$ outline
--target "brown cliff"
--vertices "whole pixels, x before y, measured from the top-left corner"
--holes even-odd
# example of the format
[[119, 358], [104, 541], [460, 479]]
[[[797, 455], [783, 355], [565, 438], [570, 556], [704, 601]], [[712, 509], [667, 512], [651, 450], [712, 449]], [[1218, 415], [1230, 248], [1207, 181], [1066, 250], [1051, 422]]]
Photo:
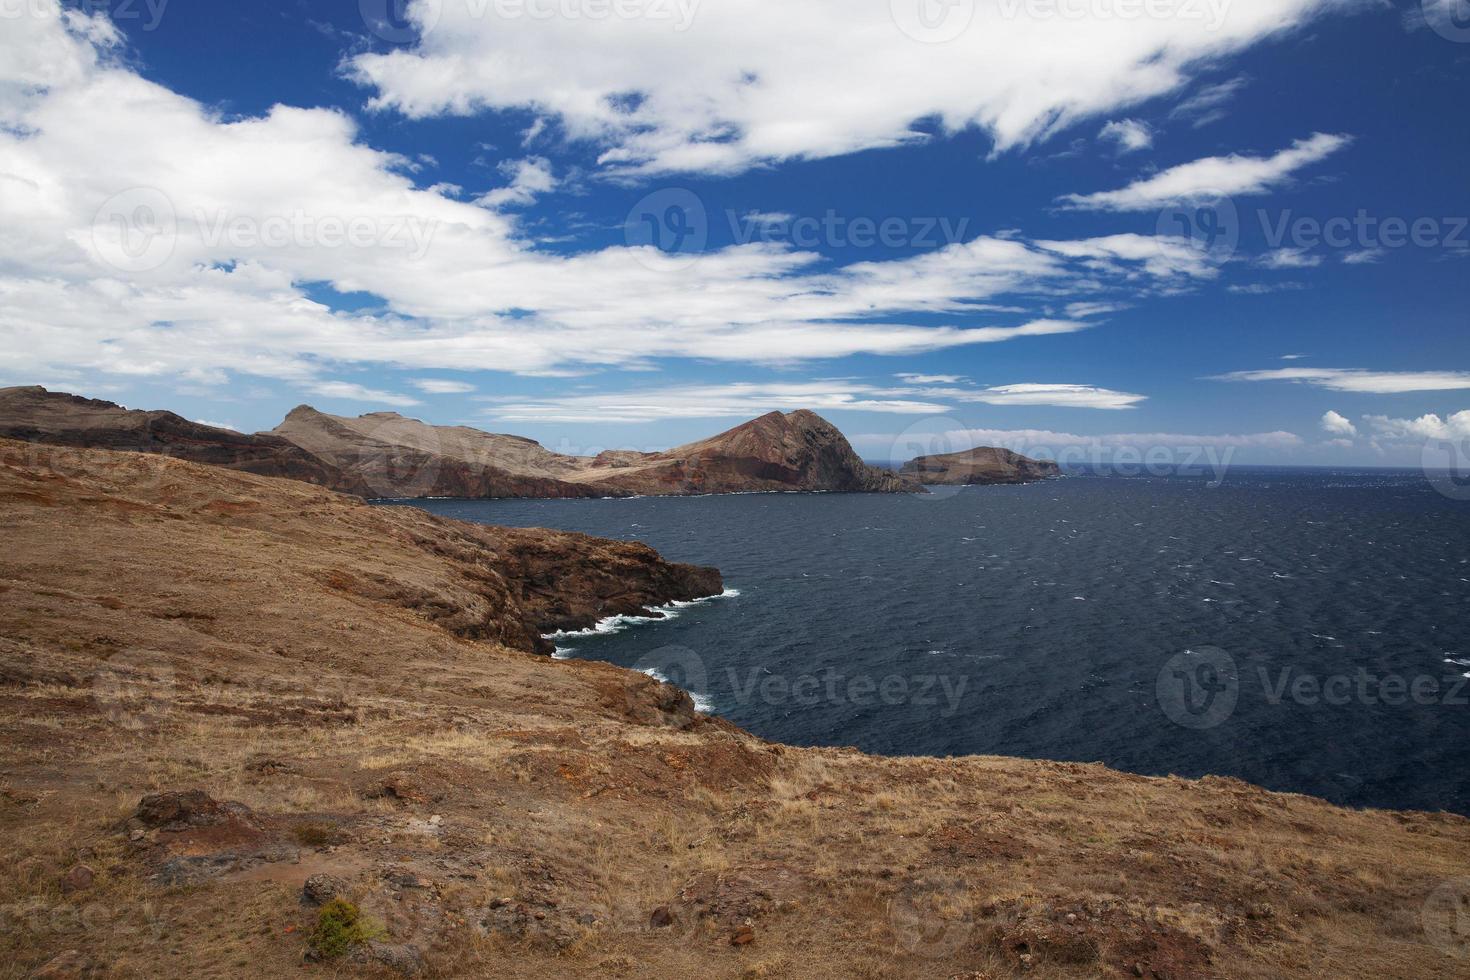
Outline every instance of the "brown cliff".
[[1060, 475], [1060, 468], [1056, 462], [1033, 459], [1004, 448], [979, 447], [970, 450], [951, 454], [919, 457], [906, 463], [899, 472], [905, 477], [926, 485], [945, 486], [1020, 484], [1053, 478]]
[[172, 412], [130, 410], [111, 402], [51, 391], [39, 386], [0, 388], [0, 437], [33, 443], [151, 453], [267, 476], [283, 477], [357, 493], [351, 481], [340, 471], [284, 439], [267, 434], [251, 435], [190, 421]]

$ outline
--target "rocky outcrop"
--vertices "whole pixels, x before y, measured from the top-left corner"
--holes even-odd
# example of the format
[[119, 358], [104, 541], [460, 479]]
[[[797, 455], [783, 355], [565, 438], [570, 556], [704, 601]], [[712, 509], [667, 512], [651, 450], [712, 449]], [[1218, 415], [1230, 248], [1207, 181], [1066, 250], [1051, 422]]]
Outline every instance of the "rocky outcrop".
[[971, 450], [951, 454], [919, 457], [906, 463], [900, 470], [900, 475], [926, 485], [949, 486], [1023, 484], [1060, 476], [1060, 468], [1056, 462], [1033, 459], [1003, 448], [979, 447]]
[[333, 416], [304, 405], [294, 409], [270, 436], [287, 440], [345, 476], [336, 489], [372, 498], [550, 498], [602, 496], [604, 490], [562, 479], [581, 468], [581, 460], [548, 451], [534, 441], [517, 436], [493, 434], [467, 427], [434, 426], [390, 412], [372, 413], [354, 418]]
[[612, 450], [591, 458], [556, 453], [527, 438], [458, 426], [436, 426], [389, 411], [350, 417], [329, 415], [302, 404], [271, 432], [250, 435], [189, 421], [171, 412], [130, 410], [113, 403], [28, 387], [0, 389], [0, 437], [38, 443], [155, 453], [262, 475], [295, 479], [366, 498], [577, 498], [644, 495], [686, 495], [766, 491], [917, 492], [922, 488], [892, 472], [864, 465], [835, 426], [810, 411], [773, 412], [711, 438], [663, 452]]
[[171, 412], [130, 410], [111, 402], [50, 391], [40, 386], [0, 388], [0, 437], [33, 443], [151, 453], [267, 476], [283, 477], [352, 492], [361, 492], [361, 488], [333, 467], [285, 439], [270, 435], [251, 435], [194, 422]]
[[771, 412], [711, 438], [659, 453], [606, 452], [593, 460], [589, 469], [576, 477], [612, 490], [645, 495], [680, 495], [772, 491], [813, 491], [895, 493], [918, 492], [921, 488], [897, 474], [864, 464], [837, 427], [813, 412], [802, 410], [787, 413]]
[[919, 487], [895, 474], [864, 464], [835, 426], [810, 411], [773, 412], [713, 437], [663, 452], [608, 451], [592, 458], [555, 453], [528, 439], [462, 427], [434, 426], [387, 411], [352, 418], [332, 416], [301, 405], [274, 432], [353, 478], [350, 491], [378, 497], [588, 497], [647, 495], [685, 495], [766, 491], [917, 492]]

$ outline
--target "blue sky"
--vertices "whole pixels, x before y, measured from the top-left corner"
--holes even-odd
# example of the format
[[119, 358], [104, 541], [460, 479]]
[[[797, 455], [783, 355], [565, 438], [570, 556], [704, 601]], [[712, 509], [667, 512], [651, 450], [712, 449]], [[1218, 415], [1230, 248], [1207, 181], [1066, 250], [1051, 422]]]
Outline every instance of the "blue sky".
[[529, 435], [556, 449], [658, 448], [700, 437], [767, 410], [812, 407], [833, 420], [872, 459], [976, 442], [1058, 450], [1068, 445], [1231, 449], [1238, 461], [1415, 465], [1429, 440], [1470, 440], [1470, 136], [1462, 102], [1470, 77], [1470, 6], [1459, 0], [886, 0], [861, 4], [695, 0], [438, 0], [255, 4], [126, 0], [60, 8], [50, 0], [12, 0], [0, 49], [0, 241], [0, 383], [39, 383], [251, 430], [269, 428], [301, 401], [342, 415], [381, 410]]

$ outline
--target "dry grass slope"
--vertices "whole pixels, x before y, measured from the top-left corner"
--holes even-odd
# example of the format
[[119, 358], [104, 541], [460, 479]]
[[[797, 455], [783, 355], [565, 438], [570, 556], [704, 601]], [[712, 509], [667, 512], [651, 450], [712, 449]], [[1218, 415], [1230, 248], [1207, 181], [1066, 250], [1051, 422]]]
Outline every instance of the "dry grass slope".
[[[50, 975], [235, 977], [290, 974], [548, 977], [1401, 977], [1468, 975], [1444, 907], [1425, 903], [1442, 883], [1470, 874], [1470, 821], [1443, 815], [1352, 811], [1223, 779], [1146, 779], [1092, 766], [1001, 759], [880, 759], [851, 751], [784, 748], [690, 713], [686, 701], [641, 676], [594, 663], [558, 662], [509, 646], [543, 612], [498, 571], [507, 540], [406, 509], [373, 508], [308, 486], [138, 455], [0, 444], [0, 825], [10, 857], [3, 867], [5, 976], [22, 976], [50, 960]], [[345, 960], [302, 964], [318, 910], [301, 896], [309, 877], [315, 894], [339, 893], [387, 936]], [[550, 535], [521, 547], [584, 550], [588, 539]]]

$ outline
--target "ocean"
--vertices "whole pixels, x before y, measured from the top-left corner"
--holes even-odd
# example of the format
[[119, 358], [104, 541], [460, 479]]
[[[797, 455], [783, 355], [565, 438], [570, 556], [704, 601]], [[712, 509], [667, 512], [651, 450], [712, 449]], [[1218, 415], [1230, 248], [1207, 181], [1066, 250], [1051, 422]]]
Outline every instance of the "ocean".
[[671, 560], [718, 565], [730, 590], [725, 598], [673, 608], [662, 622], [605, 622], [597, 631], [556, 638], [560, 656], [604, 660], [656, 674], [691, 690], [700, 706], [769, 739], [800, 745], [848, 746], [893, 755], [1000, 755], [1093, 762], [1141, 774], [1230, 775], [1277, 790], [1307, 793], [1346, 805], [1470, 811], [1470, 502], [1442, 495], [1417, 472], [1235, 467], [1222, 483], [1192, 475], [1078, 475], [1030, 486], [952, 489], [932, 496], [777, 494], [611, 500], [415, 501], [440, 515], [484, 523], [548, 527], [649, 542]]

